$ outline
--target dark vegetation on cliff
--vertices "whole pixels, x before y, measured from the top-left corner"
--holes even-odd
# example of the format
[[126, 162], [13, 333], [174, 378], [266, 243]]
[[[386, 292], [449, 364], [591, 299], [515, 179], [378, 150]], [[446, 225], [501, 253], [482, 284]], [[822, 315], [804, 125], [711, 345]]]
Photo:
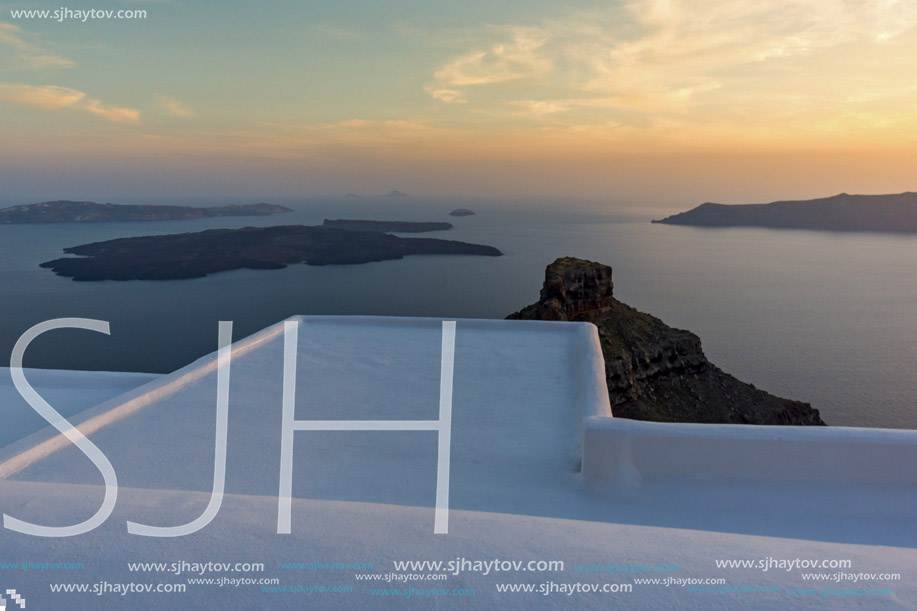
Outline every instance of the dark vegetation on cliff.
[[507, 318], [516, 319], [591, 322], [597, 326], [605, 361], [606, 378], [613, 414], [618, 417], [649, 421], [790, 425], [823, 425], [819, 412], [808, 404], [771, 395], [726, 373], [708, 361], [702, 351], [700, 339], [691, 332], [670, 327], [657, 318], [639, 311], [613, 298], [612, 268], [606, 265], [573, 258], [561, 258], [548, 266], [540, 300]]
[[408, 233], [419, 233], [433, 231], [449, 230], [453, 228], [453, 224], [446, 222], [426, 222], [392, 221], [362, 220], [350, 219], [324, 219], [323, 228], [357, 231], [366, 231]]
[[14, 206], [0, 210], [0, 223], [58, 223], [175, 220], [230, 216], [264, 216], [293, 211], [283, 206], [264, 203], [241, 205], [229, 205], [206, 207], [151, 205], [123, 205], [107, 203], [83, 202], [62, 200], [34, 204]]
[[280, 269], [290, 264], [325, 265], [354, 264], [397, 259], [411, 255], [432, 254], [500, 256], [502, 252], [490, 246], [427, 238], [404, 238], [377, 232], [348, 231], [309, 226], [276, 226], [267, 228], [220, 229], [191, 233], [118, 239], [66, 248], [64, 252], [81, 256], [64, 258], [42, 263], [41, 267], [52, 269], [56, 274], [79, 280], [159, 280], [196, 278], [223, 271], [245, 268], [254, 269]]
[[844, 193], [831, 197], [802, 201], [782, 201], [766, 204], [732, 205], [705, 203], [689, 211], [652, 221], [654, 223], [715, 227], [752, 226], [757, 227], [844, 231], [917, 232], [917, 193], [906, 192], [901, 194], [881, 195], [849, 195]]

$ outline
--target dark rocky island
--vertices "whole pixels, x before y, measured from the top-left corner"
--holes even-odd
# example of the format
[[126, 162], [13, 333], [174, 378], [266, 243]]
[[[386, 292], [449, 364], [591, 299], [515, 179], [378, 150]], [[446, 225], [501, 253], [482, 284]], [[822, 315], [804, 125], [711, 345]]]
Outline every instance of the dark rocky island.
[[292, 212], [292, 210], [283, 206], [264, 203], [205, 207], [154, 205], [122, 205], [107, 203], [83, 202], [63, 200], [16, 206], [0, 209], [0, 223], [58, 223], [179, 220], [231, 216], [266, 216], [279, 213]]
[[405, 193], [404, 193], [397, 190], [393, 190], [386, 194], [385, 194], [378, 197], [391, 198], [408, 198], [411, 196]]
[[651, 315], [640, 312], [613, 297], [612, 269], [605, 265], [573, 258], [561, 258], [548, 266], [540, 300], [507, 318], [516, 319], [590, 322], [597, 325], [605, 361], [606, 378], [613, 414], [618, 417], [652, 421], [786, 425], [824, 425], [817, 410], [805, 403], [777, 397], [733, 377], [709, 362], [702, 351], [700, 339], [691, 332], [670, 327]]
[[355, 264], [396, 259], [411, 255], [435, 254], [501, 256], [502, 252], [490, 246], [427, 238], [403, 238], [384, 233], [348, 231], [309, 226], [276, 226], [267, 228], [220, 229], [191, 233], [118, 239], [66, 248], [64, 252], [81, 256], [58, 259], [40, 264], [59, 275], [83, 281], [106, 280], [164, 280], [197, 278], [219, 272], [243, 268], [256, 269], [281, 269], [290, 264], [325, 265]]
[[475, 215], [476, 213], [470, 209], [464, 208], [459, 208], [454, 210], [449, 213], [450, 215], [455, 217], [468, 216]]
[[755, 227], [843, 231], [897, 232], [917, 232], [917, 193], [906, 192], [901, 194], [879, 195], [849, 195], [844, 193], [831, 197], [801, 201], [780, 201], [767, 204], [731, 205], [705, 203], [689, 211], [652, 221], [658, 223], [712, 227]]
[[453, 228], [452, 223], [442, 222], [418, 222], [396, 221], [355, 220], [345, 219], [325, 219], [323, 223], [324, 228], [354, 231], [365, 231], [407, 233], [419, 233], [433, 231], [448, 230]]

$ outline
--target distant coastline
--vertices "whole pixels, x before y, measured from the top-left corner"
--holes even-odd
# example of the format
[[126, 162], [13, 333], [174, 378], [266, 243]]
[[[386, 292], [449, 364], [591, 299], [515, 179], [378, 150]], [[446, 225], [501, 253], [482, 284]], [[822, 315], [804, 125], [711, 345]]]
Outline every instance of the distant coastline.
[[344, 197], [349, 198], [364, 198], [368, 197], [381, 198], [397, 198], [404, 199], [412, 197], [409, 194], [399, 191], [397, 189], [389, 192], [390, 193], [373, 195], [371, 196], [363, 195], [351, 192], [346, 193]]
[[322, 226], [326, 228], [354, 231], [365, 231], [405, 233], [418, 233], [453, 229], [453, 224], [446, 222], [425, 222], [391, 221], [348, 219], [325, 219]]
[[219, 206], [203, 207], [163, 205], [127, 205], [107, 203], [103, 204], [85, 201], [59, 200], [40, 203], [19, 205], [0, 209], [0, 223], [12, 224], [62, 223], [121, 222], [198, 219], [203, 218], [241, 216], [266, 216], [293, 211], [283, 206], [265, 203], [239, 205], [233, 204]]
[[917, 232], [917, 193], [906, 192], [901, 194], [878, 195], [851, 195], [844, 193], [831, 197], [799, 201], [780, 201], [767, 204], [727, 205], [707, 202], [694, 209], [651, 222], [666, 224], [708, 227], [763, 227], [767, 228], [909, 233]]

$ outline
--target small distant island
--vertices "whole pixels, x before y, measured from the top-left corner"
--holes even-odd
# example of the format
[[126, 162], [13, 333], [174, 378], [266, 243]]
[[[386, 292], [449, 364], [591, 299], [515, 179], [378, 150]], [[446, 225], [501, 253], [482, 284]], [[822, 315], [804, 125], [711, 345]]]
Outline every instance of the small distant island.
[[418, 233], [453, 229], [453, 224], [445, 222], [418, 222], [396, 221], [357, 220], [343, 219], [324, 219], [323, 228], [336, 229], [352, 231], [365, 231], [407, 233]]
[[325, 227], [292, 225], [260, 228], [218, 229], [192, 233], [124, 238], [66, 248], [64, 252], [79, 256], [62, 258], [42, 263], [41, 267], [53, 270], [56, 274], [79, 281], [118, 280], [165, 280], [198, 278], [219, 272], [237, 269], [281, 269], [290, 264], [301, 263], [314, 266], [353, 264], [399, 259], [406, 256], [428, 254], [502, 256], [501, 251], [490, 246], [430, 238], [404, 238], [380, 232], [344, 231]]
[[470, 209], [464, 208], [459, 208], [449, 212], [450, 216], [458, 217], [465, 216], [475, 215], [476, 213]]
[[85, 201], [58, 200], [40, 203], [19, 205], [0, 210], [0, 223], [12, 224], [49, 223], [114, 222], [198, 219], [202, 218], [236, 216], [266, 216], [274, 214], [292, 212], [290, 208], [278, 205], [263, 203], [240, 205], [235, 204], [207, 207], [159, 205], [124, 205], [108, 203], [103, 204]]
[[767, 204], [732, 205], [705, 203], [689, 211], [677, 214], [651, 222], [659, 223], [708, 227], [754, 227], [843, 231], [895, 232], [904, 233], [917, 232], [917, 193], [906, 192], [898, 194], [878, 195], [851, 195], [844, 193], [826, 198], [797, 201], [780, 201]]
[[397, 190], [393, 190], [388, 193], [384, 194], [368, 195], [364, 195], [352, 192], [349, 192], [344, 195], [345, 198], [364, 198], [368, 197], [381, 198], [410, 198], [410, 195]]

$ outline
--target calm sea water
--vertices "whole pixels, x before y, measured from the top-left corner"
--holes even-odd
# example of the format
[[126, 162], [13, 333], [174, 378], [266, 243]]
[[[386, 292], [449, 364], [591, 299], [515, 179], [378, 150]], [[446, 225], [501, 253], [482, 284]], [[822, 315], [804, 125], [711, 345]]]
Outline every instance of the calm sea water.
[[[611, 264], [618, 298], [673, 325], [695, 331], [702, 339], [707, 356], [725, 370], [772, 393], [813, 403], [829, 424], [917, 429], [917, 237], [886, 235], [752, 229], [706, 229], [649, 224], [650, 219], [688, 207], [654, 209], [592, 203], [361, 199], [323, 199], [283, 203], [297, 209], [293, 214], [262, 218], [232, 218], [144, 223], [75, 224], [0, 226], [0, 360], [7, 361], [16, 338], [33, 324], [55, 317], [78, 316], [111, 321], [111, 337], [82, 331], [58, 331], [37, 339], [28, 350], [27, 367], [169, 372], [216, 348], [218, 320], [234, 320], [237, 339], [293, 314], [350, 314], [500, 318], [537, 299], [545, 266], [557, 257], [572, 255]], [[211, 228], [320, 223], [325, 217], [395, 220], [451, 220], [456, 230], [426, 235], [494, 245], [506, 253], [501, 258], [429, 256], [354, 266], [311, 267], [299, 265], [276, 271], [238, 270], [195, 280], [73, 283], [37, 266], [60, 255], [63, 247], [119, 237], [197, 231]], [[445, 214], [459, 205], [474, 208], [478, 215], [453, 219]]]

